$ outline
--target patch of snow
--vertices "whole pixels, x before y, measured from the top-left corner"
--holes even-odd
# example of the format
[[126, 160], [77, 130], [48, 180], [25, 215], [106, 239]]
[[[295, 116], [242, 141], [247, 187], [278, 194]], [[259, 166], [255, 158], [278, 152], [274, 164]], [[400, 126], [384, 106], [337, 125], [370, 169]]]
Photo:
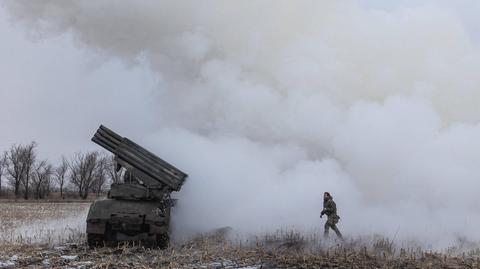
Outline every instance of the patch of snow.
[[70, 255], [64, 255], [60, 257], [63, 258], [61, 259], [72, 261], [78, 259], [78, 256], [76, 255], [68, 256]]
[[81, 267], [84, 268], [90, 266], [94, 265], [93, 264], [93, 262], [91, 261], [81, 261], [74, 264], [78, 267], [77, 268]]
[[15, 267], [16, 265], [15, 263], [11, 261], [7, 261], [3, 262], [0, 261], [0, 268], [6, 268]]
[[68, 247], [64, 246], [55, 246], [54, 249], [58, 251], [63, 251]]
[[57, 244], [77, 240], [83, 235], [86, 228], [86, 218], [88, 211], [88, 207], [85, 206], [80, 212], [75, 212], [68, 216], [58, 219], [37, 219], [22, 223], [11, 231], [10, 235], [2, 239], [3, 241], [29, 243], [27, 244], [38, 243]]

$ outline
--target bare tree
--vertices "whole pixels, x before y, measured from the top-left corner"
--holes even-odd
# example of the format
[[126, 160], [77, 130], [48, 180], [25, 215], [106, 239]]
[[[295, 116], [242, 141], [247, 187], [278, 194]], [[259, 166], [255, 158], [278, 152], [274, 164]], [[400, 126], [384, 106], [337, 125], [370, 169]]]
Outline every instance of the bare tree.
[[42, 198], [48, 197], [49, 196], [51, 192], [52, 180], [53, 169], [51, 166], [50, 170], [50, 174], [43, 182], [41, 186], [41, 190]]
[[98, 157], [97, 165], [97, 169], [95, 169], [93, 186], [93, 190], [97, 195], [101, 193], [103, 190], [107, 182], [109, 177], [109, 173], [107, 171], [109, 163], [108, 157], [104, 155], [102, 155]]
[[4, 154], [0, 156], [0, 194], [1, 196], [2, 187], [2, 183], [3, 175], [5, 175], [7, 167], [7, 156], [6, 158], [7, 153], [5, 151]]
[[35, 199], [41, 199], [45, 197], [49, 190], [50, 180], [50, 178], [52, 174], [52, 166], [45, 160], [43, 160], [36, 165], [33, 172], [32, 181], [32, 185], [34, 188], [34, 193]]
[[118, 166], [115, 160], [115, 157], [113, 156], [109, 157], [106, 157], [106, 168], [109, 179], [112, 183], [119, 183], [121, 179], [122, 171]]
[[31, 142], [31, 143], [23, 147], [21, 157], [23, 164], [24, 168], [24, 172], [22, 176], [21, 177], [22, 184], [24, 188], [24, 199], [28, 200], [29, 198], [29, 188], [30, 180], [34, 167], [36, 160], [36, 154], [35, 149], [37, 145], [36, 142]]
[[22, 178], [25, 168], [22, 158], [23, 147], [20, 145], [13, 145], [5, 154], [7, 161], [7, 172], [9, 177], [8, 179], [10, 184], [14, 189], [14, 193], [16, 198], [20, 195], [20, 186]]
[[62, 157], [62, 161], [59, 166], [55, 168], [54, 172], [54, 176], [55, 180], [59, 187], [60, 191], [60, 195], [62, 199], [64, 198], [63, 195], [63, 191], [66, 181], [67, 177], [66, 177], [68, 170], [69, 166], [68, 161], [63, 155]]
[[100, 174], [99, 170], [103, 169], [103, 165], [102, 165], [100, 160], [99, 153], [94, 151], [95, 152], [81, 153], [76, 153], [69, 163], [70, 173], [70, 180], [72, 184], [77, 190], [79, 195], [82, 199], [86, 199], [91, 189], [94, 185], [95, 181]]

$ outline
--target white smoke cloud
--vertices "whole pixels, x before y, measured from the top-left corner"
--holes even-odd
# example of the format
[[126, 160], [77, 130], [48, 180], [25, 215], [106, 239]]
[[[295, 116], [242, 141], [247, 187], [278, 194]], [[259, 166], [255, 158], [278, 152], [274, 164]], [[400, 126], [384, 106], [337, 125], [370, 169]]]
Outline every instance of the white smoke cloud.
[[323, 191], [331, 191], [337, 202], [342, 220], [340, 227], [348, 236], [376, 232], [390, 235], [397, 231], [405, 238], [417, 238], [431, 242], [447, 241], [461, 234], [480, 241], [480, 233], [476, 227], [480, 220], [480, 207], [477, 201], [480, 171], [480, 112], [477, 108], [480, 100], [479, 51], [470, 29], [477, 22], [463, 18], [464, 10], [445, 3], [426, 2], [422, 4], [376, 8], [363, 3], [336, 1], [259, 1], [255, 2], [193, 1], [20, 1], [4, 1], [5, 6], [16, 19], [27, 26], [30, 35], [41, 38], [70, 33], [80, 46], [85, 46], [103, 57], [119, 59], [130, 65], [147, 65], [158, 77], [158, 90], [154, 93], [157, 131], [143, 138], [160, 154], [190, 174], [189, 180], [180, 193], [175, 218], [178, 233], [189, 233], [227, 225], [248, 232], [291, 226], [301, 229], [320, 228], [319, 214]]

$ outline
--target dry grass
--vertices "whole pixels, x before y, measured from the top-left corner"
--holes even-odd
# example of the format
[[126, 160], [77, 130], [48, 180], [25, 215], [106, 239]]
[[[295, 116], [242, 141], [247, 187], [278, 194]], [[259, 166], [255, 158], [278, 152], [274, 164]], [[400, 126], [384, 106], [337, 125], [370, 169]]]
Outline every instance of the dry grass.
[[446, 254], [410, 251], [402, 249], [398, 255], [390, 255], [385, 252], [376, 253], [373, 248], [357, 246], [353, 248], [348, 248], [343, 245], [336, 245], [323, 249], [314, 251], [308, 248], [301, 250], [286, 247], [278, 248], [272, 248], [261, 244], [255, 245], [239, 245], [226, 241], [220, 242], [217, 238], [203, 237], [179, 246], [174, 246], [166, 250], [147, 249], [141, 246], [124, 244], [111, 248], [100, 248], [91, 250], [84, 243], [77, 244], [63, 245], [59, 247], [6, 245], [0, 250], [0, 261], [9, 262], [18, 267], [38, 266], [43, 267], [94, 268], [480, 268], [479, 256], [467, 254], [459, 256], [450, 256]]
[[348, 239], [344, 242], [336, 241], [326, 241], [318, 234], [304, 234], [289, 230], [280, 231], [262, 236], [247, 238], [231, 238], [231, 229], [225, 228], [208, 234], [204, 234], [186, 242], [176, 242], [167, 250], [147, 249], [140, 245], [130, 244], [121, 244], [116, 247], [91, 249], [86, 246], [84, 235], [85, 215], [89, 204], [11, 204], [0, 204], [0, 233], [0, 267], [25, 268], [480, 268], [480, 250], [465, 238], [460, 238], [456, 246], [439, 253], [423, 251], [419, 248], [398, 248], [394, 241], [378, 236], [364, 238]]

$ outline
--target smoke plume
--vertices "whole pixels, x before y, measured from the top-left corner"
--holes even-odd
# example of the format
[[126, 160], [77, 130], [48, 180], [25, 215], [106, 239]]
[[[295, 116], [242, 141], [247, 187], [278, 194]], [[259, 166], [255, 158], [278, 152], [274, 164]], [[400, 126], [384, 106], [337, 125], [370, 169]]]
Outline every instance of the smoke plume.
[[353, 1], [63, 1], [48, 0], [37, 1], [16, 0], [3, 3], [16, 21], [26, 26], [29, 35], [44, 39], [70, 33], [78, 46], [107, 59], [118, 59], [128, 66], [147, 66], [156, 76], [158, 84], [146, 106], [153, 106], [155, 132], [136, 135], [154, 151], [188, 173], [190, 177], [178, 196], [174, 219], [177, 234], [188, 234], [228, 225], [242, 232], [255, 233], [286, 227], [307, 230], [321, 229], [323, 225], [319, 218], [324, 190], [332, 193], [341, 215], [340, 229], [347, 235], [353, 236], [376, 233], [405, 238], [413, 238], [439, 244], [463, 235], [472, 240], [480, 240], [480, 204], [478, 200], [480, 172], [480, 101], [479, 50], [468, 22], [449, 5], [429, 2], [401, 7], [376, 7]]

